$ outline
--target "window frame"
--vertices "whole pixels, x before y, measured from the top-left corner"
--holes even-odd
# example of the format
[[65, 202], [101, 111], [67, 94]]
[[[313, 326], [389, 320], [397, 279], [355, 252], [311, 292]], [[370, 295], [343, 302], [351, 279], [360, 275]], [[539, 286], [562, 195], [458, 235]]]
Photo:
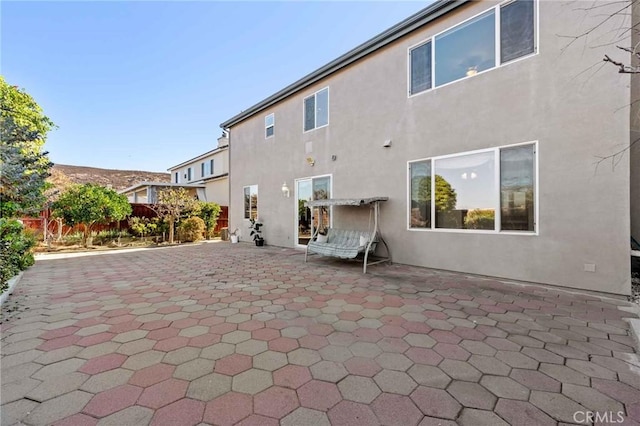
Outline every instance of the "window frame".
[[[250, 221], [251, 217], [251, 204], [252, 188], [255, 188], [255, 194], [258, 201], [258, 205], [255, 210], [256, 210], [256, 221], [259, 217], [259, 209], [258, 211], [259, 203], [259, 194], [258, 187], [257, 183], [252, 185], [247, 185], [243, 186], [243, 220], [246, 221]], [[249, 217], [246, 216], [246, 212], [244, 208], [244, 203], [245, 191], [248, 187], [249, 189]]]
[[[329, 86], [326, 86], [303, 98], [302, 107], [302, 123], [303, 133], [308, 133], [320, 128], [327, 127], [330, 122], [330, 93]], [[328, 91], [327, 92], [327, 123], [321, 126], [317, 125], [318, 120], [317, 119], [318, 110], [317, 95], [324, 90]], [[313, 97], [314, 99], [314, 127], [310, 129], [306, 130], [305, 129], [306, 108], [305, 107], [306, 100]]]
[[205, 164], [207, 163], [203, 162], [201, 164], [201, 176], [203, 179], [206, 175], [206, 168]]
[[[539, 39], [540, 35], [539, 26], [539, 6], [542, 0], [534, 0], [534, 52], [503, 63], [501, 56], [501, 30], [500, 26], [501, 10], [502, 7], [517, 0], [506, 0], [495, 5], [438, 32], [411, 45], [407, 49], [407, 93], [409, 98], [433, 91], [433, 90], [463, 81], [509, 65], [538, 55], [540, 51], [540, 46]], [[450, 31], [492, 10], [494, 11], [495, 38], [494, 42], [495, 56], [495, 65], [485, 70], [440, 85], [436, 85], [435, 58], [437, 47], [436, 38], [441, 35]], [[431, 41], [431, 88], [414, 93], [411, 92], [411, 51], [420, 47]]]
[[214, 164], [214, 159], [212, 158], [213, 159], [209, 159], [209, 176], [213, 176], [214, 174], [214, 168], [215, 162]]
[[180, 183], [180, 173], [181, 172], [178, 171], [174, 172], [174, 174], [175, 182], [173, 183]]
[[[537, 140], [523, 142], [489, 148], [430, 157], [407, 161], [407, 190], [406, 194], [407, 200], [405, 215], [407, 231], [426, 232], [480, 234], [534, 236], [540, 235], [539, 214], [539, 196], [540, 192], [539, 181], [539, 144]], [[482, 153], [493, 152], [495, 168], [494, 173], [494, 181], [496, 185], [496, 191], [494, 195], [495, 225], [493, 230], [473, 229], [436, 228], [436, 216], [435, 203], [431, 203], [430, 209], [431, 213], [431, 223], [429, 228], [411, 227], [411, 164], [420, 162], [431, 161], [431, 173], [434, 177], [436, 168], [435, 164], [438, 160]], [[534, 231], [501, 230], [501, 177], [500, 150], [527, 145], [533, 145], [534, 153], [533, 165], [534, 179], [534, 208]], [[431, 180], [431, 193], [435, 195], [435, 179]]]
[[[275, 135], [275, 115], [276, 114], [272, 113], [265, 116], [265, 139], [270, 139], [274, 137]], [[268, 125], [267, 122], [270, 116], [272, 120], [272, 124]], [[272, 127], [272, 134], [268, 136], [268, 129]]]
[[193, 174], [192, 167], [188, 167], [186, 171], [187, 177], [187, 182], [191, 182], [193, 177]]

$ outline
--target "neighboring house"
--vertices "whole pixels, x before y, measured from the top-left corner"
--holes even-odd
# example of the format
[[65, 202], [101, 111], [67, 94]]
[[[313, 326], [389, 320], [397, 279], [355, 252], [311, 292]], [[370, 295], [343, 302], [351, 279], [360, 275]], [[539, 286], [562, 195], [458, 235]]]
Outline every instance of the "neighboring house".
[[171, 175], [171, 182], [174, 184], [191, 185], [198, 185], [204, 188], [204, 194], [198, 196], [202, 201], [214, 202], [222, 206], [228, 206], [229, 202], [229, 139], [223, 135], [218, 140], [218, 148], [181, 163], [168, 169]]
[[158, 191], [168, 188], [177, 188], [181, 187], [186, 189], [191, 194], [201, 200], [205, 200], [205, 185], [199, 184], [179, 184], [163, 182], [139, 182], [137, 184], [117, 192], [126, 195], [130, 203], [139, 204], [155, 204], [157, 201], [157, 195]]
[[[640, 183], [638, 177], [640, 148], [626, 154], [613, 168], [610, 163], [596, 168], [595, 160], [630, 144], [630, 133], [639, 126], [630, 119], [638, 110], [636, 102], [630, 110], [631, 91], [639, 91], [629, 76], [606, 63], [599, 69], [604, 53], [615, 53], [616, 59], [631, 64], [631, 57], [606, 42], [615, 33], [619, 46], [637, 45], [617, 19], [605, 19], [621, 6], [599, 2], [597, 8], [577, 8], [574, 1], [439, 1], [220, 125], [231, 139], [230, 228], [239, 227], [246, 241], [248, 219], [257, 216], [264, 224], [264, 236], [268, 244], [289, 247], [304, 246], [314, 226], [304, 202], [314, 198], [390, 197], [381, 210], [381, 229], [390, 247], [394, 262], [618, 294], [630, 294], [629, 233], [640, 233]], [[368, 229], [368, 210], [333, 206], [329, 221], [335, 227]], [[569, 36], [584, 34], [589, 28], [595, 28], [573, 45]]]

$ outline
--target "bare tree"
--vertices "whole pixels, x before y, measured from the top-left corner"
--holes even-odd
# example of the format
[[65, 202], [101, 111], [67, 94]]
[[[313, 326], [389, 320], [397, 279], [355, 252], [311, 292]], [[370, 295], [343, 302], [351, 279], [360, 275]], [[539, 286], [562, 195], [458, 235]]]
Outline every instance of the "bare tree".
[[169, 243], [174, 243], [175, 227], [175, 223], [181, 216], [184, 212], [195, 209], [198, 200], [184, 188], [167, 188], [157, 192], [157, 202], [151, 207], [155, 212], [169, 224]]
[[[612, 53], [604, 54], [599, 70], [608, 64], [617, 67], [618, 73], [631, 74], [632, 83], [636, 79], [635, 75], [640, 73], [640, 0], [630, 0], [608, 1], [597, 0], [589, 1], [579, 0], [574, 3], [573, 12], [599, 17], [594, 24], [588, 25], [580, 34], [568, 35], [557, 34], [560, 37], [567, 38], [569, 41], [563, 50], [567, 49], [571, 46], [580, 41], [584, 42], [584, 48], [592, 48], [611, 47]], [[613, 169], [620, 163], [628, 151], [630, 152], [634, 145], [639, 144], [640, 138], [635, 138], [626, 145], [612, 153], [602, 156], [596, 156], [596, 167], [605, 162], [610, 162]], [[640, 103], [640, 99], [632, 99], [630, 105], [624, 105], [632, 109]], [[634, 17], [634, 9], [638, 9], [637, 16]], [[640, 116], [634, 118], [640, 122]], [[610, 29], [605, 29], [606, 25]]]

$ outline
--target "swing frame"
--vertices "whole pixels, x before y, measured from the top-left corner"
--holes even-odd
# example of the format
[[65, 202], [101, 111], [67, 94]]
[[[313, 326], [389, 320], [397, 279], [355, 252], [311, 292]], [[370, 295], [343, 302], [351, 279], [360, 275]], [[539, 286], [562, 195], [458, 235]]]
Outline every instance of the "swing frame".
[[[315, 254], [343, 258], [356, 258], [358, 254], [364, 253], [363, 273], [366, 274], [367, 266], [386, 262], [391, 263], [391, 253], [388, 246], [381, 233], [379, 225], [380, 203], [388, 200], [388, 197], [373, 197], [371, 198], [337, 199], [324, 199], [309, 201], [305, 205], [310, 208], [317, 207], [348, 206], [361, 206], [366, 205], [373, 209], [374, 221], [374, 225], [373, 230], [369, 233], [366, 245], [362, 245], [354, 239], [367, 234], [363, 231], [337, 230], [330, 228], [330, 234], [338, 234], [342, 238], [335, 238], [326, 242], [318, 242], [317, 237], [321, 226], [317, 226], [305, 250], [305, 263], [309, 254]], [[374, 253], [379, 242], [385, 246], [387, 257], [378, 257], [373, 261], [369, 262], [369, 255]], [[318, 209], [318, 224], [323, 223], [322, 219], [323, 209]]]

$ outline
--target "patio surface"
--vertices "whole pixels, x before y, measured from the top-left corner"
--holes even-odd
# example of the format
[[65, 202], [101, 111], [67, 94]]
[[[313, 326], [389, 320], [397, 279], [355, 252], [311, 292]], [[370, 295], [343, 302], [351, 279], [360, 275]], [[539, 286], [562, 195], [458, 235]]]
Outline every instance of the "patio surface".
[[635, 316], [619, 308], [632, 306], [628, 302], [533, 285], [505, 284], [495, 280], [398, 265], [371, 267], [371, 274], [361, 275], [361, 265], [314, 256], [307, 265], [299, 251], [242, 244], [219, 243], [52, 260], [40, 260], [29, 270], [3, 308], [0, 413], [2, 425], [195, 425], [199, 424], [286, 425], [523, 425], [588, 424], [588, 411], [609, 423], [640, 423], [640, 365], [624, 317]]

